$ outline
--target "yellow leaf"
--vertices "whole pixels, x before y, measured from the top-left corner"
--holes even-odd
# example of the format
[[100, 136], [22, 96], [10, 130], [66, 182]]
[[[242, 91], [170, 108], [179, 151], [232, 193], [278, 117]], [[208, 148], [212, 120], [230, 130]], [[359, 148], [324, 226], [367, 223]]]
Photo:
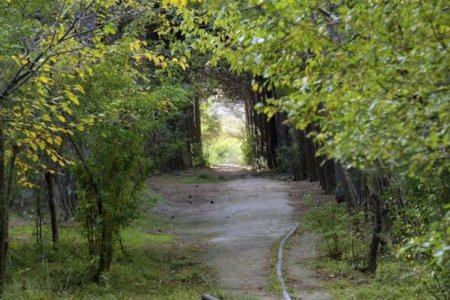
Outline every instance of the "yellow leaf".
[[58, 136], [54, 138], [54, 142], [58, 145], [61, 145], [62, 143], [62, 138]]
[[140, 41], [138, 40], [135, 41], [129, 44], [130, 50], [139, 50], [141, 48]]
[[65, 123], [66, 121], [65, 117], [61, 115], [58, 115], [57, 117], [61, 122]]
[[47, 93], [46, 93], [45, 89], [41, 88], [43, 87], [38, 87], [38, 89], [37, 90], [40, 95], [45, 96], [46, 96]]
[[38, 151], [38, 146], [36, 144], [32, 143], [30, 143], [31, 148], [35, 151]]
[[44, 141], [39, 141], [39, 146], [41, 150], [44, 150], [46, 147], [46, 145]]
[[173, 5], [174, 6], [183, 7], [187, 5], [187, 0], [163, 0], [162, 2], [163, 6]]
[[70, 91], [65, 91], [66, 94], [70, 101], [71, 100], [74, 104], [78, 105], [80, 104], [78, 99], [76, 95]]
[[38, 79], [45, 84], [48, 84], [49, 83], [49, 79], [46, 77], [42, 75], [38, 77]]
[[82, 93], [83, 94], [85, 94], [84, 88], [79, 84], [78, 83], [75, 87], [75, 89]]

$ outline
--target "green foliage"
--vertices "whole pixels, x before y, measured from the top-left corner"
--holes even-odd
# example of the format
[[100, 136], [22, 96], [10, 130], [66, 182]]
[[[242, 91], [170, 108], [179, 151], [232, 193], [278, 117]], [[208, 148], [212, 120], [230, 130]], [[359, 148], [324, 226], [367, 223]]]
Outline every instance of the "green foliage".
[[[265, 84], [287, 92], [282, 97], [269, 102], [269, 106], [285, 111], [296, 127], [303, 128], [312, 123], [319, 125], [315, 138], [320, 147], [320, 154], [343, 161], [346, 165], [362, 168], [380, 167], [411, 175], [428, 174], [434, 166], [437, 172], [449, 169], [447, 154], [449, 146], [449, 109], [447, 76], [449, 35], [448, 20], [444, 1], [422, 3], [418, 1], [360, 2], [324, 1], [224, 1], [219, 0], [205, 2], [179, 11], [184, 20], [180, 27], [186, 34], [190, 47], [212, 54], [211, 65], [225, 58], [235, 72], [247, 72], [265, 79]], [[253, 89], [258, 91], [263, 87], [254, 82]], [[214, 30], [203, 30], [205, 23], [209, 24]], [[273, 113], [273, 109], [266, 108], [267, 112]], [[366, 147], [369, 140], [372, 147]]]
[[399, 255], [409, 261], [414, 261], [419, 262], [428, 267], [428, 275], [430, 278], [427, 284], [428, 291], [437, 299], [448, 299], [450, 296], [448, 289], [450, 282], [450, 207], [447, 206], [447, 212], [441, 220], [434, 221], [426, 226], [427, 230], [422, 235], [416, 235], [407, 242], [399, 251]]
[[212, 108], [212, 101], [204, 100], [201, 104], [201, 117], [202, 137], [202, 141], [207, 145], [212, 143], [216, 138], [222, 134], [222, 124], [219, 119], [217, 115], [213, 114]]
[[241, 145], [241, 140], [237, 138], [233, 137], [227, 137], [223, 138], [220, 138], [208, 148], [209, 153], [208, 158], [209, 156], [209, 161], [212, 165], [229, 164], [234, 164], [243, 165], [244, 163], [242, 158]]
[[[428, 276], [428, 279], [426, 283], [427, 289], [437, 299], [449, 297], [448, 290], [444, 287], [450, 285], [450, 237], [449, 227], [450, 225], [450, 215], [449, 211], [450, 207], [446, 204], [449, 191], [448, 181], [449, 177], [448, 172], [425, 179], [408, 179], [407, 184], [408, 188], [403, 196], [406, 200], [400, 207], [392, 211], [393, 226], [392, 235], [394, 241], [396, 241], [397, 255], [406, 261], [419, 263], [424, 266]], [[391, 201], [395, 200], [395, 192], [392, 191], [385, 196]]]
[[[212, 100], [202, 102], [202, 139], [205, 155], [211, 165], [232, 164], [245, 165], [246, 163], [243, 156], [242, 148], [244, 127], [243, 120], [235, 117], [231, 113], [227, 115], [223, 113], [219, 115], [214, 113]], [[219, 102], [214, 105], [214, 107], [225, 110], [229, 108], [224, 104]]]
[[365, 242], [364, 238], [368, 236], [368, 232], [361, 229], [365, 227], [358, 227], [356, 231], [354, 224], [360, 222], [361, 214], [349, 215], [349, 214], [344, 204], [340, 204], [333, 202], [329, 202], [317, 207], [311, 205], [309, 210], [304, 217], [305, 227], [318, 233], [323, 241], [323, 246], [326, 256], [335, 259], [342, 259], [350, 261], [354, 265], [361, 267], [365, 264], [365, 257], [361, 254], [365, 253]]
[[243, 158], [246, 165], [252, 166], [252, 168], [256, 170], [260, 170], [264, 168], [266, 163], [265, 162], [265, 157], [261, 150], [258, 146], [257, 140], [258, 136], [253, 132], [247, 130], [242, 142], [241, 149], [243, 154]]
[[326, 274], [332, 278], [327, 285], [331, 292], [334, 298], [341, 299], [406, 299], [431, 299], [423, 284], [416, 284], [427, 279], [425, 273], [421, 268], [416, 266], [406, 265], [402, 263], [384, 259], [380, 259], [379, 264], [378, 271], [375, 277], [370, 277], [356, 271], [344, 261], [325, 260], [318, 263], [318, 267], [321, 273]]
[[191, 116], [189, 113], [192, 108], [192, 99], [193, 95], [190, 87], [179, 84], [175, 82], [164, 82], [160, 85], [155, 86], [153, 91], [149, 94], [155, 106], [151, 111], [153, 115], [149, 117], [152, 125], [152, 131], [146, 150], [152, 161], [152, 170], [167, 171], [185, 167], [190, 164], [189, 159], [191, 152], [189, 148], [189, 138], [186, 126], [188, 120]]
[[111, 270], [105, 277], [105, 285], [99, 286], [91, 283], [91, 279], [86, 271], [91, 265], [85, 240], [81, 238], [77, 226], [66, 226], [62, 228], [59, 252], [55, 253], [52, 249], [50, 244], [44, 244], [44, 248], [36, 248], [31, 235], [33, 231], [32, 226], [13, 228], [11, 250], [9, 284], [2, 298], [7, 299], [49, 299], [60, 298], [95, 299], [141, 298], [156, 299], [197, 299], [202, 293], [213, 291], [212, 280], [206, 278], [215, 278], [209, 269], [197, 261], [198, 250], [187, 246], [174, 245], [171, 235], [146, 233], [136, 226], [121, 232], [124, 251], [119, 253]]
[[295, 174], [297, 170], [301, 169], [300, 152], [297, 145], [292, 146], [288, 146], [278, 147], [276, 151], [276, 171], [280, 173]]
[[[340, 278], [330, 286], [339, 298], [355, 298], [367, 297], [371, 299], [399, 299], [417, 298], [416, 293], [428, 298], [431, 294], [434, 299], [448, 299], [449, 271], [449, 221], [447, 212], [443, 220], [439, 219], [431, 224], [427, 223], [422, 226], [412, 226], [405, 222], [405, 218], [396, 220], [403, 222], [401, 228], [413, 231], [422, 228], [424, 232], [421, 236], [416, 232], [403, 233], [398, 236], [413, 237], [406, 244], [400, 243], [393, 246], [401, 250], [397, 252], [404, 260], [392, 260], [396, 257], [383, 253], [375, 279], [363, 279], [368, 281], [355, 289], [354, 282], [349, 282], [345, 277], [359, 277], [363, 276], [355, 270], [364, 268], [366, 261], [365, 253], [370, 235], [370, 230], [363, 214], [354, 212], [350, 215], [344, 205], [331, 202], [317, 207], [313, 206], [312, 201], [309, 196], [304, 200], [310, 210], [304, 215], [305, 229], [317, 232], [321, 238], [321, 250], [330, 260], [319, 262], [319, 270]], [[418, 221], [415, 216], [425, 216], [412, 208], [409, 213], [414, 213], [414, 221]], [[395, 281], [400, 288], [391, 289]]]
[[126, 61], [115, 59], [103, 61], [86, 80], [91, 83], [86, 85], [85, 94], [82, 100], [85, 104], [80, 112], [96, 115], [96, 122], [90, 126], [88, 136], [78, 137], [87, 151], [83, 153], [74, 142], [77, 162], [74, 169], [77, 176], [79, 202], [78, 211], [78, 219], [83, 225], [85, 234], [89, 241], [90, 252], [100, 256], [100, 262], [105, 252], [102, 247], [113, 249], [121, 228], [128, 226], [133, 219], [137, 217], [142, 184], [147, 176], [149, 163], [145, 151], [145, 146], [151, 126], [146, 120], [154, 105], [152, 99], [140, 92], [136, 84], [137, 74], [132, 68], [125, 65]]
[[[263, 87], [274, 88], [277, 98], [268, 100], [266, 106], [258, 108], [269, 116], [278, 111], [286, 112], [290, 123], [300, 130], [312, 125], [315, 129], [311, 134], [320, 155], [338, 161], [344, 166], [399, 179], [399, 185], [386, 200], [394, 222], [393, 242], [400, 243], [407, 239], [411, 241], [408, 247], [413, 257], [428, 265], [436, 275], [440, 269], [439, 264], [448, 260], [447, 212], [442, 207], [448, 203], [448, 184], [450, 137], [450, 111], [448, 71], [449, 67], [448, 52], [450, 41], [449, 17], [446, 1], [319, 1], [315, 0], [271, 1], [214, 1], [202, 1], [178, 10], [183, 20], [179, 28], [186, 35], [186, 43], [194, 49], [211, 55], [210, 65], [226, 60], [234, 72], [251, 74], [255, 79], [252, 86], [254, 91], [262, 91]], [[345, 251], [338, 247], [346, 245], [341, 235], [355, 233], [350, 224], [355, 222], [355, 227], [370, 223], [371, 216], [366, 216], [368, 221], [346, 221], [344, 210], [337, 207], [326, 206], [311, 213], [324, 222], [315, 224], [326, 238], [329, 252], [339, 256]], [[251, 139], [256, 137], [248, 136], [243, 151], [253, 164], [258, 158], [258, 149], [253, 148]], [[279, 154], [280, 158], [290, 155], [283, 150]]]

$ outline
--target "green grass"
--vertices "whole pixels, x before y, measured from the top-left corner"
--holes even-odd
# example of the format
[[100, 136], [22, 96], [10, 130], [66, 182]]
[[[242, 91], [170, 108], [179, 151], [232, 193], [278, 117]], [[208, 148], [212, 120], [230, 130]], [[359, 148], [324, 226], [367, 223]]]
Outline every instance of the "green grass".
[[121, 239], [123, 244], [127, 246], [137, 246], [144, 245], [150, 243], [165, 243], [173, 241], [174, 237], [168, 234], [151, 234], [143, 232], [137, 229], [138, 228], [126, 228], [121, 231]]
[[[275, 242], [270, 246], [270, 264], [269, 283], [267, 287], [268, 292], [270, 292], [276, 295], [281, 295], [283, 290], [281, 285], [276, 275], [276, 266], [278, 259], [278, 251], [280, 243], [281, 243], [282, 237]], [[284, 266], [283, 269], [284, 271]]]
[[200, 261], [201, 250], [197, 247], [178, 243], [174, 236], [166, 233], [172, 231], [172, 226], [184, 226], [147, 212], [128, 228], [121, 231], [123, 252], [118, 245], [115, 250], [114, 261], [110, 270], [102, 279], [102, 284], [98, 285], [91, 280], [97, 261], [89, 256], [85, 239], [80, 233], [82, 228], [76, 223], [60, 226], [60, 247], [58, 253], [53, 250], [50, 243], [51, 237], [48, 224], [43, 226], [43, 243], [38, 246], [35, 241], [35, 228], [31, 225], [22, 225], [12, 228], [8, 267], [8, 281], [3, 299], [115, 299], [198, 300], [203, 293], [208, 293], [225, 300], [254, 299], [250, 297], [241, 297], [231, 296], [217, 287], [215, 272]]
[[324, 260], [319, 262], [317, 267], [320, 272], [326, 274], [332, 279], [328, 282], [327, 286], [333, 296], [337, 299], [363, 299], [367, 300], [386, 299], [432, 299], [431, 295], [427, 292], [425, 285], [422, 284], [426, 277], [424, 270], [417, 267], [408, 266], [401, 262], [386, 258], [382, 258], [379, 262], [378, 270], [374, 277], [355, 270], [346, 261]]
[[111, 270], [105, 275], [100, 286], [91, 282], [92, 272], [97, 262], [88, 255], [86, 242], [80, 234], [80, 227], [76, 224], [61, 227], [61, 237], [60, 248], [58, 252], [53, 251], [49, 242], [50, 236], [47, 228], [43, 232], [45, 242], [41, 245], [37, 245], [34, 241], [34, 226], [22, 226], [11, 229], [12, 240], [10, 245], [10, 255], [7, 284], [4, 299], [166, 299], [199, 299], [203, 292], [218, 293], [215, 284], [215, 273], [199, 261], [199, 252], [198, 248], [176, 244], [173, 235], [144, 232], [143, 228], [151, 224], [158, 226], [161, 220], [153, 221], [140, 220], [130, 228], [121, 231], [121, 235], [124, 251], [117, 248], [115, 252], [115, 257]]
[[384, 299], [388, 300], [405, 299], [432, 299], [431, 295], [428, 291], [425, 284], [429, 279], [425, 269], [418, 266], [408, 265], [401, 261], [391, 256], [386, 256], [379, 258], [377, 271], [375, 276], [359, 271], [346, 260], [337, 260], [323, 257], [316, 261], [313, 265], [317, 271], [327, 277], [328, 279], [325, 287], [329, 290], [334, 299], [356, 299], [373, 300]]
[[226, 181], [227, 179], [223, 176], [222, 175], [216, 176], [204, 173], [200, 173], [200, 174], [188, 177], [184, 177], [180, 178], [179, 182], [187, 184], [197, 184], [214, 183], [218, 183]]

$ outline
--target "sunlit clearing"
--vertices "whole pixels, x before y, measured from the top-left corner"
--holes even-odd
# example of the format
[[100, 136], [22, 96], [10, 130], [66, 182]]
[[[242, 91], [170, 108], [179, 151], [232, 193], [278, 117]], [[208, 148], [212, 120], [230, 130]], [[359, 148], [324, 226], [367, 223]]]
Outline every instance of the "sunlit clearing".
[[242, 151], [242, 144], [244, 139], [245, 127], [245, 108], [243, 102], [235, 102], [225, 98], [220, 94], [211, 97], [202, 104], [202, 138], [205, 155], [210, 165], [222, 165], [226, 164], [237, 165], [244, 165], [244, 159]]

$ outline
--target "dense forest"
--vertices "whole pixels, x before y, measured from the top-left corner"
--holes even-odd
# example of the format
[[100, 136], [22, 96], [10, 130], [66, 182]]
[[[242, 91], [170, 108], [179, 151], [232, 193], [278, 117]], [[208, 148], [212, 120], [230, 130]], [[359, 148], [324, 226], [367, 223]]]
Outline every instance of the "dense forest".
[[[331, 200], [316, 204], [308, 193], [295, 199], [309, 208], [299, 219], [300, 226], [319, 235], [322, 260], [347, 272], [358, 272], [368, 287], [366, 294], [335, 296], [344, 299], [450, 299], [450, 55], [450, 4], [446, 1], [263, 0], [4, 0], [0, 1], [0, 227], [0, 293], [6, 299], [100, 298], [199, 299], [204, 292], [222, 293], [203, 265], [183, 277], [195, 254], [163, 242], [167, 235], [135, 229], [163, 225], [165, 221], [151, 211], [156, 202], [165, 200], [148, 187], [147, 178], [166, 176], [176, 171], [211, 167], [216, 164], [236, 162], [255, 174], [269, 174], [293, 181], [314, 181]], [[399, 295], [376, 286], [389, 274], [406, 282]], [[186, 180], [194, 184], [228, 179], [203, 174]], [[216, 105], [240, 106], [235, 116], [221, 121], [218, 116], [229, 111]], [[146, 266], [146, 270], [136, 271], [140, 263]]]

